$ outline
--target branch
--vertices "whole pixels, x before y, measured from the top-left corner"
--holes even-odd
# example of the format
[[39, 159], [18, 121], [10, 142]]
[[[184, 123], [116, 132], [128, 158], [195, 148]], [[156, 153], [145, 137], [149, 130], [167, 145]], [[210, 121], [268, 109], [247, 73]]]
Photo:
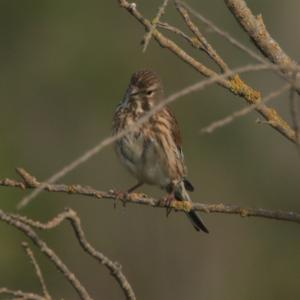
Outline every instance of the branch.
[[[87, 240], [81, 225], [80, 219], [75, 211], [71, 209], [66, 209], [64, 212], [59, 214], [51, 220], [46, 223], [37, 222], [26, 217], [14, 214], [6, 214], [0, 210], [0, 219], [22, 230], [26, 235], [30, 237], [41, 250], [43, 252], [53, 261], [58, 268], [71, 283], [80, 295], [82, 299], [91, 299], [87, 292], [84, 294], [84, 289], [74, 275], [59, 263], [58, 263], [53, 250], [49, 249], [46, 251], [42, 250], [40, 243], [44, 243], [39, 239], [35, 233], [34, 234], [36, 237], [34, 241], [31, 234], [33, 231], [30, 227], [37, 228], [35, 229], [49, 230], [59, 226], [64, 220], [68, 220], [71, 224], [78, 241], [80, 245], [86, 253], [95, 259], [109, 270], [111, 274], [116, 280], [121, 288], [127, 300], [135, 300], [136, 298], [133, 289], [122, 271], [119, 263], [113, 262], [103, 254], [95, 249]], [[41, 184], [37, 180], [23, 169], [18, 169], [19, 174], [23, 174], [23, 177], [26, 188], [32, 188]], [[48, 191], [66, 191], [64, 185], [57, 185], [53, 189], [50, 185]], [[20, 223], [22, 228], [18, 227], [15, 222]], [[72, 190], [71, 186], [67, 187], [68, 191]], [[70, 281], [70, 276], [74, 280]], [[5, 217], [2, 216], [4, 213]]]
[[[230, 43], [238, 49], [242, 50], [245, 53], [259, 62], [268, 65], [273, 65], [273, 63], [269, 62], [269, 60], [264, 57], [261, 56], [254, 51], [249, 47], [243, 44], [232, 36], [231, 34], [221, 29], [213, 22], [201, 14], [186, 3], [183, 1], [175, 0], [190, 13], [195, 17], [198, 19], [207, 26], [214, 32], [215, 32], [220, 36], [224, 38]], [[283, 74], [280, 68], [274, 70], [280, 77], [294, 86], [296, 81], [291, 78], [290, 73], [288, 77], [287, 74]], [[294, 66], [291, 68], [295, 68], [295, 73], [297, 68], [299, 71], [298, 66]]]
[[50, 300], [52, 299], [50, 295], [46, 285], [40, 268], [35, 258], [34, 254], [27, 243], [23, 241], [22, 245], [25, 251], [33, 265], [37, 276], [40, 283], [45, 300]]
[[226, 5], [234, 16], [241, 26], [250, 37], [254, 43], [256, 47], [260, 50], [262, 54], [266, 57], [272, 62], [280, 67], [282, 71], [286, 73], [298, 65], [289, 57], [275, 40], [271, 36], [267, 30], [265, 25], [263, 21], [262, 15], [254, 16], [244, 0], [224, 0]]
[[[64, 166], [64, 167], [47, 179], [45, 183], [40, 186], [27, 196], [23, 198], [17, 206], [18, 209], [22, 208], [27, 205], [33, 199], [49, 184], [56, 182], [82, 164], [98, 153], [104, 148], [127, 134], [132, 130], [144, 123], [153, 115], [167, 104], [192, 92], [198, 91], [211, 84], [218, 83], [223, 86], [227, 85], [232, 86], [230, 90], [234, 93], [244, 97], [250, 104], [256, 104], [261, 102], [261, 94], [248, 87], [242, 82], [239, 76], [235, 76], [231, 81], [225, 79], [235, 74], [252, 70], [272, 69], [277, 70], [277, 66], [268, 64], [264, 64], [255, 66], [247, 66], [228, 71], [220, 75], [212, 71], [201, 64], [187, 54], [173, 42], [166, 38], [156, 30], [153, 33], [154, 36], [162, 46], [166, 46], [185, 61], [190, 64], [202, 74], [209, 78], [198, 83], [187, 87], [171, 95], [157, 105], [130, 127], [121, 131], [115, 136], [106, 138], [101, 141], [95, 146], [84, 153], [73, 161]], [[281, 118], [275, 110], [262, 104], [257, 107], [257, 111], [266, 119], [268, 124], [290, 140], [295, 143], [296, 141], [294, 130]], [[126, 0], [119, 0], [120, 5], [125, 8], [139, 20], [144, 25], [147, 30], [150, 30], [151, 26], [150, 22], [141, 15], [136, 9], [136, 3], [129, 4]], [[197, 65], [193, 64], [194, 61]]]
[[[160, 31], [156, 30], [151, 34], [163, 48], [167, 48], [169, 50], [204, 76], [210, 78], [218, 75], [214, 71], [208, 68], [188, 54], [174, 42], [166, 37]], [[228, 80], [219, 80], [218, 84], [227, 89], [234, 94], [239, 96], [246, 100], [250, 104], [256, 104], [261, 102], [261, 94], [246, 84], [238, 75]], [[295, 143], [296, 141], [294, 131], [283, 118], [279, 115], [275, 109], [268, 107], [264, 105], [260, 105], [257, 111], [267, 120], [269, 125], [279, 132], [291, 141]], [[119, 0], [120, 6], [124, 8], [142, 24], [148, 32], [151, 28], [151, 22], [147, 19], [137, 10], [136, 5], [131, 4], [125, 0]]]
[[0, 210], [0, 220], [4, 221], [9, 225], [13, 226], [22, 232], [28, 237], [29, 237], [32, 241], [40, 250], [56, 267], [64, 276], [68, 280], [80, 297], [81, 299], [86, 300], [92, 300], [92, 299], [85, 288], [77, 278], [68, 268], [52, 249], [42, 240], [30, 226], [23, 222], [21, 217], [17, 215], [13, 215]]
[[[300, 139], [299, 128], [300, 130], [299, 116], [298, 105], [295, 93], [295, 88], [294, 90], [293, 85], [290, 89], [289, 102], [291, 118], [292, 118], [292, 123], [296, 136], [296, 138], [297, 144], [296, 144], [299, 155], [300, 153]], [[295, 72], [293, 75], [293, 79], [296, 80], [296, 78], [297, 74]]]
[[229, 70], [228, 66], [217, 52], [210, 44], [202, 34], [197, 26], [194, 24], [189, 16], [187, 9], [182, 5], [181, 5], [180, 1], [175, 1], [175, 5], [178, 11], [188, 27], [194, 34], [195, 35], [197, 40], [201, 47], [200, 47], [219, 67], [222, 72], [225, 72]]
[[[264, 63], [267, 65], [272, 65], [274, 64], [267, 59], [259, 55], [250, 48], [246, 46], [236, 39], [229, 33], [221, 29], [210, 20], [205, 17], [186, 3], [180, 0], [176, 0], [176, 2], [186, 9], [191, 14], [202, 22], [212, 30], [224, 38], [234, 46], [250, 56], [259, 62]], [[274, 70], [281, 78], [290, 83], [291, 87], [291, 90], [296, 90], [300, 93], [300, 89], [297, 85], [297, 74], [299, 71], [299, 67], [296, 63], [290, 68], [295, 70], [293, 71], [289, 70], [289, 72], [284, 72], [288, 74], [284, 74], [282, 71], [282, 67], [277, 68], [279, 69]], [[295, 107], [295, 103], [291, 98], [290, 105], [291, 113], [293, 124], [293, 128], [295, 132], [296, 137], [295, 141], [299, 151], [299, 145], [300, 141], [299, 136], [297, 129], [297, 124], [295, 127], [295, 120], [293, 116], [295, 111], [296, 111]], [[168, 28], [170, 31], [173, 31]], [[269, 123], [268, 121], [265, 123]]]
[[[0, 288], [0, 294], [5, 294], [13, 296], [18, 297], [17, 299], [24, 300], [47, 300], [47, 299], [39, 295], [33, 293], [29, 293], [18, 290], [12, 290], [5, 288]], [[8, 299], [6, 298], [5, 298], [6, 300]]]
[[191, 14], [202, 22], [212, 30], [224, 38], [234, 46], [239, 49], [248, 54], [249, 56], [262, 63], [270, 64], [270, 62], [266, 59], [255, 52], [250, 48], [246, 46], [236, 39], [230, 34], [222, 29], [221, 29], [210, 20], [205, 17], [186, 3], [182, 1], [177, 0], [184, 8], [188, 10]]
[[170, 32], [174, 33], [185, 40], [186, 41], [193, 47], [196, 49], [204, 50], [202, 45], [199, 41], [198, 39], [189, 36], [179, 29], [178, 28], [171, 25], [166, 22], [164, 22], [160, 21], [157, 25], [159, 28], [170, 31]]
[[196, 91], [200, 91], [212, 84], [223, 81], [225, 79], [234, 75], [252, 71], [269, 70], [278, 69], [278, 67], [274, 65], [257, 64], [259, 65], [247, 65], [231, 70], [219, 75], [217, 74], [209, 78], [188, 86], [172, 94], [156, 105], [148, 112], [136, 122], [127, 128], [121, 131], [117, 134], [113, 136], [110, 136], [102, 140], [93, 147], [71, 162], [66, 165], [61, 169], [50, 177], [42, 184], [31, 193], [22, 199], [17, 206], [18, 209], [25, 207], [31, 201], [49, 184], [54, 183], [97, 154], [102, 150], [144, 123], [156, 113], [161, 110], [164, 106], [173, 102], [176, 100]]
[[[203, 133], [211, 133], [215, 131], [217, 129], [229, 124], [238, 118], [239, 118], [248, 114], [249, 113], [254, 111], [259, 104], [253, 104], [251, 105], [246, 107], [240, 110], [234, 112], [226, 117], [223, 118], [219, 120], [215, 121], [209, 125], [201, 129], [202, 134]], [[280, 95], [284, 92], [291, 88], [289, 84], [286, 84], [280, 88], [279, 89], [272, 92], [266, 96], [262, 99], [262, 103], [266, 103], [271, 100]]]
[[[216, 204], [208, 204], [196, 203], [185, 201], [172, 201], [171, 207], [178, 211], [182, 211], [186, 212], [192, 210], [208, 213], [215, 213], [236, 214], [244, 217], [248, 216], [265, 218], [300, 223], [300, 214], [296, 212], [286, 211], [276, 211], [258, 208], [246, 208], [232, 205]], [[119, 201], [123, 203], [127, 203], [145, 205], [155, 207], [165, 208], [168, 207], [164, 202], [159, 199], [152, 198], [140, 193], [131, 193], [129, 194], [112, 191], [105, 192], [94, 189], [92, 187], [77, 185], [53, 184], [46, 184], [43, 189], [44, 190], [50, 192], [55, 192], [80, 195], [101, 199], [110, 199], [114, 201]], [[0, 180], [0, 185], [10, 187], [18, 187], [22, 189], [36, 189], [44, 183], [39, 182], [31, 175], [26, 171], [18, 167], [17, 171], [25, 182], [20, 182], [9, 179]], [[62, 221], [61, 216], [54, 223], [56, 224]], [[75, 213], [74, 212], [68, 214], [70, 220], [71, 216]], [[47, 225], [52, 228], [53, 226]], [[33, 226], [35, 224], [29, 224]]]
[[156, 16], [153, 20], [152, 22], [152, 26], [149, 31], [150, 32], [146, 33], [142, 42], [143, 46], [143, 50], [141, 51], [145, 52], [147, 48], [154, 30], [155, 30], [158, 23], [160, 19], [163, 15], [165, 12], [165, 10], [169, 0], [164, 0], [162, 4], [159, 8]]
[[[29, 219], [21, 216], [17, 216], [17, 218], [26, 224], [39, 229], [47, 230], [52, 229], [56, 227], [61, 224], [65, 220], [69, 220], [71, 224], [77, 238], [81, 246], [85, 252], [102, 264], [109, 270], [111, 274], [116, 280], [123, 291], [126, 299], [132, 300], [136, 299], [134, 292], [131, 287], [131, 286], [123, 273], [121, 269], [122, 268], [120, 264], [116, 262], [113, 262], [109, 259], [103, 254], [95, 249], [87, 240], [84, 232], [81, 226], [80, 219], [75, 211], [71, 209], [66, 209], [65, 211], [46, 223], [35, 221]], [[12, 216], [16, 217], [16, 215]]]

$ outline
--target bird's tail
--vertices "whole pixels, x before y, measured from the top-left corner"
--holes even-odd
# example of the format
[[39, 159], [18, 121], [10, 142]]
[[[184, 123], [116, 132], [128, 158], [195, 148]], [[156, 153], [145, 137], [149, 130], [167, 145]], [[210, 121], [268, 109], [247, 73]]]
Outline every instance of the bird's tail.
[[203, 231], [206, 233], [210, 233], [209, 232], [207, 228], [204, 224], [201, 219], [197, 214], [195, 211], [191, 211], [187, 213], [186, 214], [192, 223], [195, 229], [198, 231], [202, 230]]
[[[191, 210], [192, 211], [186, 212], [186, 214], [196, 230], [199, 231], [201, 230], [205, 232], [205, 233], [209, 233], [208, 229], [206, 227], [199, 216], [195, 211]], [[188, 193], [187, 193], [184, 182], [180, 182], [177, 186], [175, 192], [175, 199], [183, 201], [183, 200], [187, 201], [191, 201], [191, 200]]]

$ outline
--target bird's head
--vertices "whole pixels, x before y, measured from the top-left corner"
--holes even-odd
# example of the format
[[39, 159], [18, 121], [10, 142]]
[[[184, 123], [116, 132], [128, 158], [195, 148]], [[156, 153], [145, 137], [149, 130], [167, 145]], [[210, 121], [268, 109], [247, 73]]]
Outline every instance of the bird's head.
[[127, 91], [126, 96], [128, 103], [135, 104], [136, 106], [144, 111], [148, 111], [158, 102], [162, 99], [163, 95], [163, 90], [162, 83], [159, 77], [155, 72], [147, 70], [142, 70], [134, 73], [131, 78], [128, 90]]

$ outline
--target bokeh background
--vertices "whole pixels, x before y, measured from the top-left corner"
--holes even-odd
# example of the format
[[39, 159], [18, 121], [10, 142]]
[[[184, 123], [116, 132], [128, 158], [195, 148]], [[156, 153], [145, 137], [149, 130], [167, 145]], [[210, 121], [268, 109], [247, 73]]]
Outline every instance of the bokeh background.
[[[167, 95], [203, 78], [172, 54], [152, 41], [146, 53], [141, 52], [140, 42], [144, 33], [143, 28], [126, 12], [119, 7], [117, 1], [33, 1], [1, 0], [0, 8], [0, 177], [16, 178], [14, 168], [21, 165], [40, 179], [45, 179], [110, 134], [112, 113], [123, 95], [132, 72], [141, 68], [151, 68], [161, 74]], [[98, 249], [113, 260], [120, 262], [139, 299], [147, 300], [160, 299], [231, 299], [300, 299], [300, 229], [298, 225], [286, 222], [226, 215], [202, 215], [212, 234], [206, 235], [195, 232], [182, 213], [173, 213], [166, 219], [164, 210], [134, 205], [113, 207], [112, 201], [60, 194], [42, 193], [21, 213], [44, 222], [68, 206], [77, 210], [88, 239]], [[300, 159], [294, 145], [267, 126], [256, 124], [257, 113], [253, 113], [210, 135], [200, 135], [200, 128], [244, 106], [243, 101], [215, 85], [179, 100], [172, 105], [181, 126], [184, 142], [184, 150], [190, 178], [197, 190], [192, 194], [193, 201], [300, 211]], [[68, 224], [41, 235], [85, 285], [95, 299], [123, 299], [122, 292], [104, 267], [96, 263], [81, 250]], [[0, 286], [39, 292], [39, 285], [32, 267], [20, 246], [25, 236], [5, 224], [0, 223]], [[300, 4], [299, 0], [279, 1], [249, 1], [248, 3], [255, 13], [262, 13], [266, 24], [272, 35], [295, 60], [299, 60], [300, 46], [298, 41]], [[62, 182], [89, 185], [101, 190], [115, 189], [124, 190], [135, 182], [118, 162], [111, 145], [64, 178]], [[241, 41], [254, 49], [222, 1], [190, 1], [188, 3]], [[55, 299], [77, 299], [77, 295], [59, 272], [34, 248], [51, 293]], [[198, 22], [201, 29], [232, 68], [254, 61]], [[264, 94], [276, 89], [283, 81], [269, 71], [241, 76]], [[25, 192], [1, 187], [0, 191], [1, 209], [12, 212]], [[136, 4], [149, 18], [153, 17], [161, 1], [140, 1]], [[271, 103], [290, 121], [287, 92]], [[185, 29], [174, 8], [169, 8], [164, 19]], [[141, 191], [159, 197], [164, 194], [156, 187], [143, 187]], [[203, 62], [209, 63], [204, 55], [185, 46], [187, 50]]]

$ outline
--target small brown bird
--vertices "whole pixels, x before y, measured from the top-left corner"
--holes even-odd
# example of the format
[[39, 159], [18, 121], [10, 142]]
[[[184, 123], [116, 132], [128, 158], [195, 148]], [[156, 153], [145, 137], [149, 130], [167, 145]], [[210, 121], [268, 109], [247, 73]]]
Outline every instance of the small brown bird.
[[[167, 106], [153, 115], [144, 123], [134, 129], [116, 142], [116, 151], [122, 162], [126, 167], [139, 182], [127, 191], [130, 193], [145, 183], [159, 186], [169, 193], [165, 200], [170, 201], [173, 199], [191, 201], [187, 192], [195, 190], [192, 185], [186, 178], [186, 167], [184, 163], [184, 158], [181, 146], [182, 143], [179, 126], [173, 114], [168, 106]], [[148, 70], [142, 70], [133, 74], [128, 88], [123, 99], [116, 109], [113, 120], [113, 132], [115, 134], [135, 123], [158, 103], [164, 99], [164, 95], [162, 83], [160, 79], [156, 73]], [[208, 233], [208, 230], [198, 216], [195, 211], [191, 211], [186, 214], [197, 231], [201, 230]]]

